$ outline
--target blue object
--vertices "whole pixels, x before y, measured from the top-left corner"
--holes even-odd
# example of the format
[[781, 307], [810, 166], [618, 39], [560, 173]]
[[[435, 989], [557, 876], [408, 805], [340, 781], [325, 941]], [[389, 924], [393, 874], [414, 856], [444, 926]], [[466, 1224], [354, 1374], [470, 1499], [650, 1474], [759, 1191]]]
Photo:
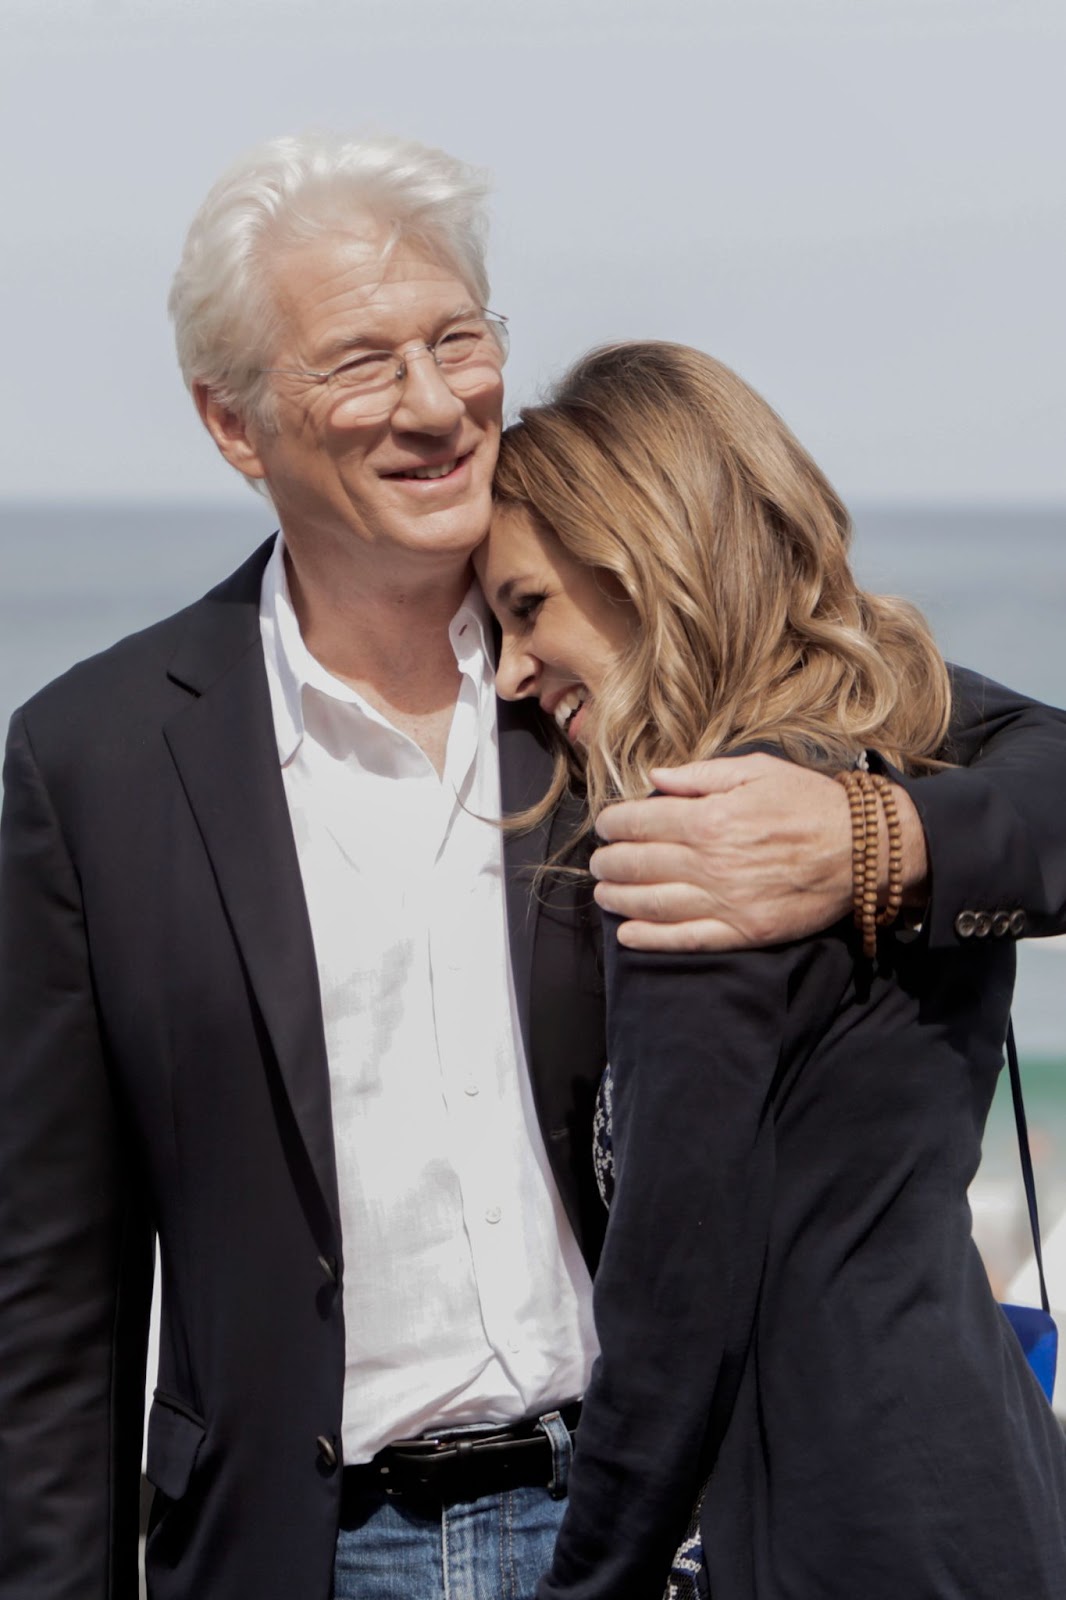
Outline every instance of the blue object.
[[1002, 1308], [1019, 1341], [1028, 1362], [1050, 1402], [1053, 1396], [1057, 1359], [1058, 1333], [1056, 1324], [1049, 1312], [1041, 1308], [1003, 1303]]
[[1053, 1395], [1057, 1361], [1058, 1331], [1050, 1310], [1043, 1265], [1035, 1187], [1017, 1054], [1012, 1023], [1007, 1033], [1007, 1054], [1020, 1155], [1041, 1297], [1041, 1307], [1037, 1308], [1003, 1303], [1002, 1308], [1018, 1339], [1026, 1359], [1050, 1403]]

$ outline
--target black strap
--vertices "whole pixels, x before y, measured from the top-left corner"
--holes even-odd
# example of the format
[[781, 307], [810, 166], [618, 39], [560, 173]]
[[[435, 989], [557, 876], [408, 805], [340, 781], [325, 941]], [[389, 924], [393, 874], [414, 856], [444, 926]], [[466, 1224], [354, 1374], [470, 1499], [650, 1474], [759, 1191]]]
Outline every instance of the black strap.
[[1048, 1314], [1050, 1308], [1044, 1272], [1034, 1176], [1024, 1106], [1020, 1073], [1012, 1021], [1008, 1025], [1006, 1047], [1018, 1141], [1031, 1231], [1039, 1279], [1042, 1309]]

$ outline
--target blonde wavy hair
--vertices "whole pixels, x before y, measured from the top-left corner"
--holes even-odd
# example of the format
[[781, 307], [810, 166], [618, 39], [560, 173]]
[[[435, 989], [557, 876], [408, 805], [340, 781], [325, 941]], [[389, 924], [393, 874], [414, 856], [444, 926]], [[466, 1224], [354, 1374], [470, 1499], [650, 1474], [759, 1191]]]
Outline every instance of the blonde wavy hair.
[[853, 765], [858, 752], [871, 747], [908, 772], [934, 769], [950, 718], [949, 673], [922, 616], [909, 602], [863, 592], [848, 566], [851, 518], [830, 484], [778, 415], [729, 368], [692, 348], [662, 342], [632, 342], [597, 349], [573, 367], [547, 403], [527, 408], [504, 434], [494, 488], [498, 509], [524, 508], [580, 562], [614, 576], [634, 610], [633, 643], [596, 696], [594, 738], [582, 753], [559, 741], [551, 790], [521, 820], [532, 825], [569, 789], [584, 785], [590, 817], [612, 798], [647, 794], [650, 768], [719, 754], [753, 741], [770, 741], [797, 762], [832, 771]]

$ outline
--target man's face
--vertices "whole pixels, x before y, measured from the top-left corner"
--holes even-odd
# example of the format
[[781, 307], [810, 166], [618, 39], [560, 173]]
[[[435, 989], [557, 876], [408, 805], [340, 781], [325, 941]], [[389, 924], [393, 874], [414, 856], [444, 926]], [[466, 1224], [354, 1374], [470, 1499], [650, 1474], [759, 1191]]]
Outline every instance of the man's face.
[[[417, 347], [432, 342], [457, 317], [479, 309], [464, 282], [412, 246], [399, 244], [383, 269], [379, 237], [366, 240], [331, 233], [280, 255], [270, 274], [283, 329], [270, 363], [273, 368], [325, 371], [366, 349], [411, 351], [406, 380], [392, 411], [369, 418], [334, 382], [316, 382], [294, 370], [272, 376], [277, 402], [277, 431], [246, 425], [253, 475], [265, 478], [290, 544], [327, 543], [374, 554], [376, 570], [403, 570], [419, 555], [466, 557], [484, 536], [491, 512], [491, 485], [500, 436], [503, 386], [500, 372], [488, 371], [480, 388], [460, 396], [452, 391], [430, 353]], [[416, 478], [415, 472], [446, 467], [442, 476]]]

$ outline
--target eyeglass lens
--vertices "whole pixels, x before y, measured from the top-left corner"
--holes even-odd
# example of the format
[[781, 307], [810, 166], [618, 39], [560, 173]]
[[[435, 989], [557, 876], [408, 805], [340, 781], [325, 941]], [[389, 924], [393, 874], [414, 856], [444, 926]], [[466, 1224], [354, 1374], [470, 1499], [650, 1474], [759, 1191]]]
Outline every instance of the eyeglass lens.
[[448, 327], [424, 352], [414, 349], [406, 360], [392, 352], [369, 352], [343, 364], [330, 375], [332, 384], [354, 400], [364, 400], [373, 407], [392, 402], [406, 378], [408, 359], [422, 359], [424, 354], [434, 358], [450, 387], [457, 393], [471, 392], [494, 380], [503, 365], [507, 352], [506, 324], [479, 318]]

